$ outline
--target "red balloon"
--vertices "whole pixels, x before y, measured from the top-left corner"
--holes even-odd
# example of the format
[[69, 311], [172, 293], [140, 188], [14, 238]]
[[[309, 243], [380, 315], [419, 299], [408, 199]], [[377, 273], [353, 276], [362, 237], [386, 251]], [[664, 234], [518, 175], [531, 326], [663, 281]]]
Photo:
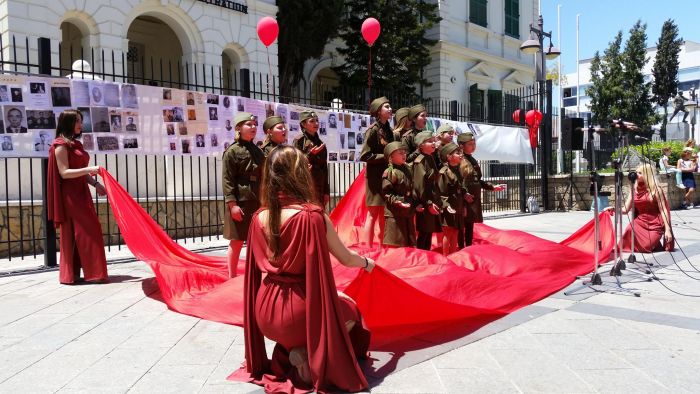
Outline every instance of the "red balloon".
[[520, 124], [521, 110], [522, 109], [517, 109], [513, 112], [512, 117], [513, 123]]
[[268, 47], [274, 42], [278, 35], [279, 31], [279, 27], [277, 21], [271, 17], [267, 16], [261, 19], [260, 19], [257, 25], [257, 33], [259, 38], [266, 47]]
[[539, 110], [534, 109], [527, 112], [525, 117], [526, 123], [528, 126], [532, 127], [536, 122], [539, 126], [539, 124], [542, 119], [543, 115], [542, 114]]
[[529, 130], [529, 136], [530, 144], [531, 148], [536, 148], [538, 145], [538, 127], [530, 127]]
[[362, 24], [361, 31], [363, 37], [370, 47], [372, 46], [379, 36], [381, 28], [379, 21], [376, 19], [371, 17], [366, 19]]

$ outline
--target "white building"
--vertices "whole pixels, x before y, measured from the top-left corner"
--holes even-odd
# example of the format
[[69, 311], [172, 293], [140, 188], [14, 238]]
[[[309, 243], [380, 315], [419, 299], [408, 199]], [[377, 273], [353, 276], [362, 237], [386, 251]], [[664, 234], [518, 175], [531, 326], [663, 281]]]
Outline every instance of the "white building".
[[[591, 86], [590, 66], [592, 59], [584, 59], [579, 61], [578, 70], [579, 85], [577, 90], [577, 76], [575, 72], [566, 75], [567, 85], [562, 88], [563, 107], [570, 113], [580, 113], [580, 117], [586, 119], [590, 111], [590, 98], [586, 93], [586, 89]], [[693, 86], [700, 92], [700, 43], [686, 40], [681, 47], [679, 58], [679, 70], [678, 75], [679, 89], [683, 91], [685, 97], [689, 99], [688, 91]], [[686, 139], [690, 137], [693, 124], [682, 124], [683, 113], [679, 114], [667, 126], [667, 135], [669, 139]], [[656, 54], [656, 47], [651, 47], [646, 50], [649, 60], [643, 70], [646, 81], [651, 80], [654, 61]], [[696, 122], [691, 109], [687, 120], [690, 123]], [[669, 117], [673, 112], [673, 105], [670, 101], [668, 105]], [[663, 108], [658, 107], [657, 111], [663, 114]], [[694, 139], [698, 139], [698, 127]]]

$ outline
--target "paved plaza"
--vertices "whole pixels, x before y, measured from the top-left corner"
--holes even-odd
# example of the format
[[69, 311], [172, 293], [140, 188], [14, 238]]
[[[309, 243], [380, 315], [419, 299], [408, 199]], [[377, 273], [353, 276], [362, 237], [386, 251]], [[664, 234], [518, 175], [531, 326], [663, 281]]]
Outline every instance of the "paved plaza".
[[[525, 392], [593, 393], [600, 392], [633, 393], [700, 393], [700, 209], [672, 212], [673, 227], [682, 251], [643, 256], [657, 267], [656, 274], [662, 281], [647, 282], [625, 271], [623, 287], [640, 291], [641, 297], [610, 292], [595, 294], [585, 287], [568, 296], [561, 292], [485, 326], [468, 335], [446, 343], [416, 346], [402, 354], [374, 352], [375, 366], [366, 367], [373, 393], [454, 393]], [[122, 393], [129, 392], [236, 393], [263, 392], [259, 386], [226, 381], [225, 377], [239, 366], [244, 357], [242, 328], [211, 322], [169, 311], [161, 300], [159, 290], [147, 265], [137, 261], [109, 265], [111, 284], [67, 286], [58, 284], [58, 272], [33, 270], [0, 276], [0, 393]], [[560, 241], [593, 217], [587, 212], [568, 212], [487, 220], [487, 224], [499, 228], [524, 230], [547, 239]], [[39, 260], [0, 260], [0, 271], [18, 271], [38, 265]], [[109, 252], [108, 259], [128, 256], [128, 250]], [[199, 247], [224, 245], [206, 241], [190, 244]], [[663, 284], [678, 292], [696, 295], [692, 297], [673, 294]], [[608, 269], [602, 270], [606, 281]]]

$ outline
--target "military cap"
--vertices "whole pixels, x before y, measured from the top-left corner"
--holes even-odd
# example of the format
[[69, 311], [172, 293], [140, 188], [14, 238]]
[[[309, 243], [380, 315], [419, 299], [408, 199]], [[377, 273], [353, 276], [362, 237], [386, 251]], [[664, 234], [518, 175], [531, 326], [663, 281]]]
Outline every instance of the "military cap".
[[234, 118], [234, 126], [238, 126], [240, 123], [251, 120], [256, 120], [255, 116], [252, 114], [248, 112], [238, 112]]
[[393, 141], [385, 146], [384, 151], [383, 151], [385, 159], [388, 161], [390, 156], [394, 151], [399, 150], [401, 149], [406, 151], [407, 147], [400, 141]]
[[279, 116], [270, 116], [264, 121], [263, 126], [263, 130], [266, 131], [272, 128], [278, 124], [284, 122], [283, 118]]
[[383, 96], [373, 100], [370, 104], [369, 111], [370, 115], [376, 116], [379, 110], [384, 104], [389, 102], [389, 99]]
[[436, 133], [438, 136], [442, 134], [443, 133], [454, 131], [454, 127], [452, 125], [448, 124], [443, 124], [438, 128]]
[[443, 145], [440, 150], [440, 158], [443, 163], [447, 161], [447, 157], [455, 151], [459, 149], [458, 145], [457, 145], [453, 143], [450, 143]]
[[422, 131], [415, 135], [414, 140], [416, 146], [419, 146], [424, 142], [430, 138], [434, 137], [433, 136], [432, 132], [428, 131]]
[[300, 117], [299, 119], [300, 123], [311, 118], [318, 118], [318, 116], [315, 111], [303, 111], [305, 112], [301, 112]]
[[460, 145], [461, 144], [465, 143], [474, 139], [474, 138], [473, 134], [469, 132], [466, 132], [459, 135], [458, 134], [457, 141]]
[[413, 120], [416, 116], [422, 112], [426, 111], [426, 109], [422, 104], [418, 104], [413, 106], [409, 108], [408, 117]]
[[397, 124], [401, 122], [402, 120], [408, 116], [409, 108], [407, 107], [406, 107], [398, 109], [395, 113], [395, 123]]

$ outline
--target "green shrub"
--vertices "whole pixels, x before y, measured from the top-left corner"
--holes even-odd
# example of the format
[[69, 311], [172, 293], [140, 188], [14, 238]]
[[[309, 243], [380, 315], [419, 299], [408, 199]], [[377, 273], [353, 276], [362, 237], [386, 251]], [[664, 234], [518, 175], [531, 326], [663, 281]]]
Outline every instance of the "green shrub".
[[[633, 148], [640, 153], [644, 153], [645, 156], [658, 167], [658, 162], [663, 154], [662, 149], [667, 146], [671, 148], [671, 152], [669, 158], [669, 163], [671, 166], [675, 166], [681, 155], [681, 153], [685, 145], [685, 141], [659, 141], [657, 142], [652, 142], [642, 145], [633, 146]], [[622, 148], [612, 153], [612, 160], [616, 159], [623, 150]], [[624, 148], [624, 153], [627, 153], [627, 148]]]

